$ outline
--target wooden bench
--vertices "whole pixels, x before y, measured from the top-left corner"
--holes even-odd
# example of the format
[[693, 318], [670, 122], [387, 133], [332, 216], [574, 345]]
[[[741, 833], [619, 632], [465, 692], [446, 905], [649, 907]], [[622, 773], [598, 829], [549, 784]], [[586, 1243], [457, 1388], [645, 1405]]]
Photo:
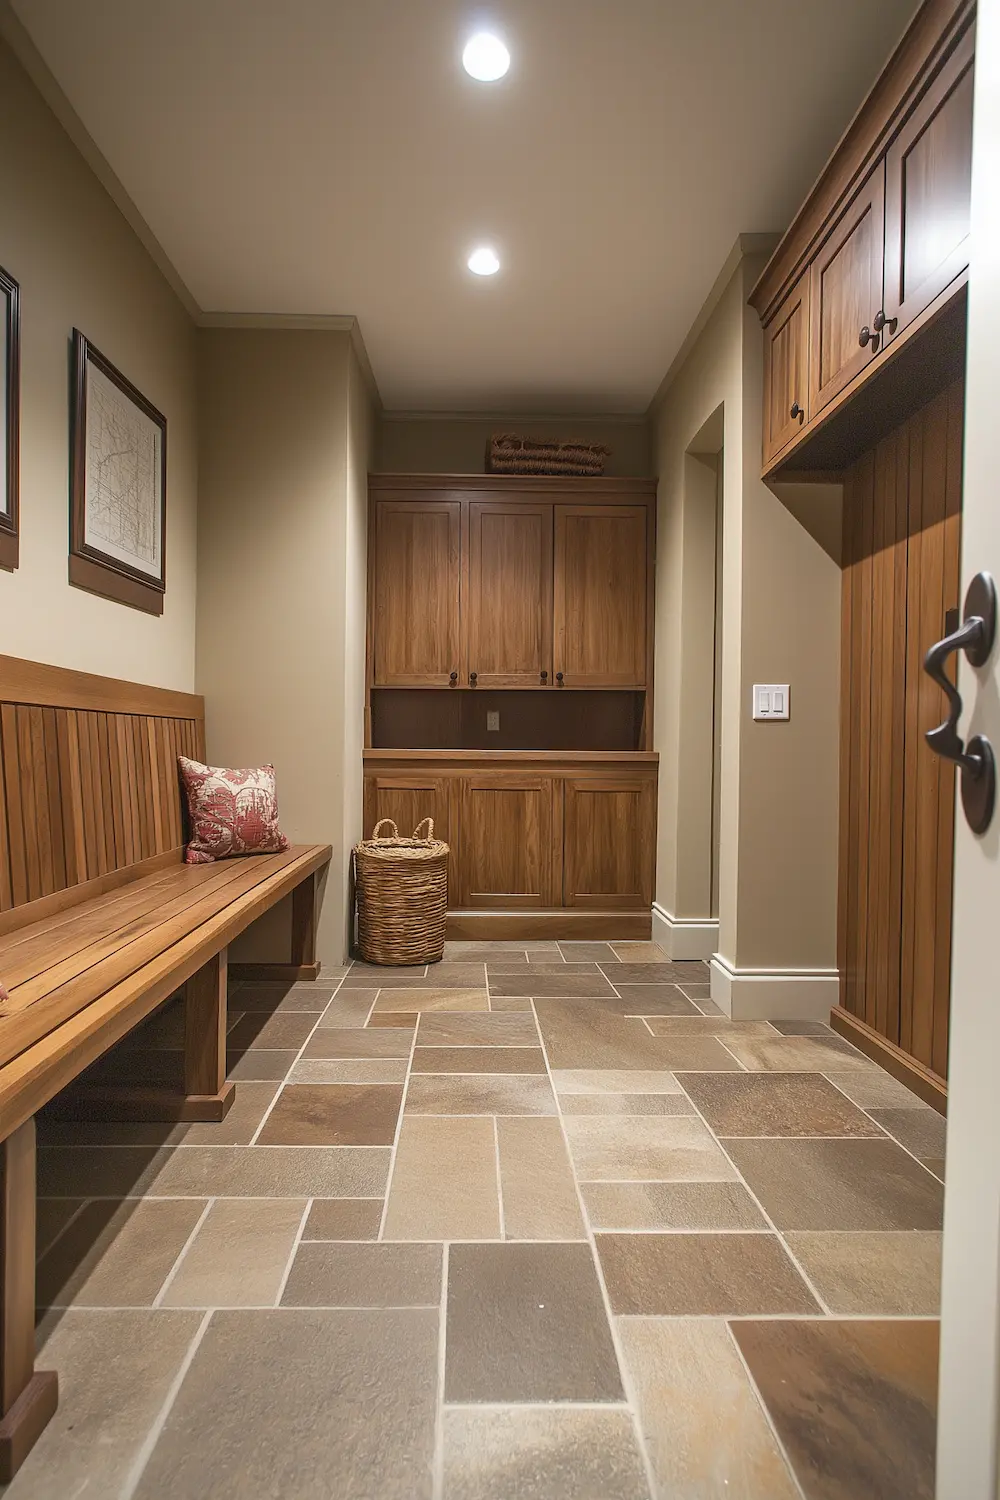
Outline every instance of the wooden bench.
[[10, 994], [0, 1005], [0, 1483], [8, 1483], [57, 1407], [57, 1375], [34, 1369], [35, 1235], [35, 1115], [172, 995], [183, 992], [185, 1012], [184, 1078], [174, 1087], [127, 1079], [83, 1081], [59, 1100], [60, 1113], [78, 1118], [219, 1121], [229, 1111], [235, 1086], [225, 1076], [227, 946], [259, 916], [287, 896], [292, 896], [292, 948], [287, 965], [267, 965], [269, 977], [316, 977], [315, 940], [316, 881], [332, 855], [329, 846], [295, 846], [284, 853], [192, 866], [183, 864], [184, 825], [176, 756], [205, 758], [202, 698], [0, 657], [0, 979]]

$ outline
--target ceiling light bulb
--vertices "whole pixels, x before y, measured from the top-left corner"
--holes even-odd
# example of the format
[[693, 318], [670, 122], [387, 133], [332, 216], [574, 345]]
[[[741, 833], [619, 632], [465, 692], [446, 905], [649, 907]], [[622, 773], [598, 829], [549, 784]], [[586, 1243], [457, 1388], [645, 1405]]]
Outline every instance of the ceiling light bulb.
[[489, 33], [478, 33], [471, 38], [464, 49], [462, 57], [463, 65], [469, 75], [478, 81], [495, 81], [504, 76], [510, 67], [510, 55], [508, 49], [499, 38]]
[[490, 276], [496, 273], [500, 267], [499, 259], [493, 249], [488, 247], [480, 247], [473, 251], [467, 262], [469, 269], [478, 276]]

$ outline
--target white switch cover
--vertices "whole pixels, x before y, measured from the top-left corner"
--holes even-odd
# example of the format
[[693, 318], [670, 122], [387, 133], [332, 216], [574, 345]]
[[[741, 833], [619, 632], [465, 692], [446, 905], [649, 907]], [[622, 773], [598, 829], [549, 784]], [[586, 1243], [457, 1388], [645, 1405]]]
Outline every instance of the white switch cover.
[[500, 728], [500, 715], [499, 711], [487, 711], [487, 732], [499, 732]]
[[788, 720], [790, 716], [790, 686], [786, 684], [755, 684], [753, 688], [753, 719], [758, 720]]

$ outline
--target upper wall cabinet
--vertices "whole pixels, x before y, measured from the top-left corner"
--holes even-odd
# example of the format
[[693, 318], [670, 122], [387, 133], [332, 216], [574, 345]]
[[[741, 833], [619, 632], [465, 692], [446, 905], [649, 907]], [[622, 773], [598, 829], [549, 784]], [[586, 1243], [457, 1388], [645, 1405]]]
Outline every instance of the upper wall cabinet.
[[461, 506], [458, 501], [434, 500], [422, 502], [384, 500], [377, 506], [375, 522], [374, 620], [375, 680], [386, 686], [445, 686], [458, 675], [461, 658], [460, 624]]
[[[764, 324], [763, 457], [765, 475], [788, 463], [848, 401], [853, 401], [914, 336], [930, 325], [964, 286], [968, 275], [973, 77], [975, 33], [973, 0], [926, 0], [762, 274], [750, 298]], [[830, 452], [819, 467], [830, 467]]]
[[520, 484], [500, 479], [410, 480], [419, 497], [401, 498], [405, 477], [373, 478], [371, 483], [369, 681], [373, 687], [432, 687], [546, 690], [568, 688], [644, 689], [650, 679], [652, 555], [655, 491], [654, 482], [536, 480]]

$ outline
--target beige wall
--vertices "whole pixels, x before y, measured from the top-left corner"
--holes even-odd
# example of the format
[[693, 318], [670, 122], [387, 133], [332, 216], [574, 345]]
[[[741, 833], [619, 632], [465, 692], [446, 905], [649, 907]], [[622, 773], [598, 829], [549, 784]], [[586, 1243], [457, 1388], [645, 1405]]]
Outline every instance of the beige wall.
[[376, 463], [378, 472], [403, 473], [483, 473], [486, 444], [494, 433], [512, 431], [522, 436], [560, 441], [573, 440], [602, 443], [613, 451], [605, 469], [610, 476], [647, 477], [651, 472], [650, 425], [644, 420], [560, 418], [478, 418], [400, 417], [387, 415], [378, 424]]
[[[334, 847], [320, 926], [320, 955], [327, 963], [341, 962], [345, 951], [349, 848], [359, 825], [364, 655], [364, 476], [371, 423], [370, 402], [348, 332], [215, 329], [200, 332], [200, 460], [198, 689], [206, 694], [208, 754], [218, 764], [255, 764], [272, 759], [276, 767], [282, 825], [294, 841], [329, 842]], [[248, 934], [232, 957], [280, 961], [288, 956], [281, 910]]]
[[[659, 478], [655, 743], [661, 754], [657, 901], [667, 918], [710, 935], [710, 868], [712, 761], [711, 669], [713, 553], [709, 543], [713, 488], [703, 454], [721, 449], [723, 505], [721, 754], [719, 924], [712, 993], [741, 1014], [823, 1014], [835, 988], [838, 773], [840, 568], [824, 546], [830, 526], [807, 529], [760, 479], [761, 331], [745, 300], [761, 261], [742, 260], [695, 344], [654, 411], [655, 452]], [[791, 720], [787, 723], [754, 723], [751, 710], [752, 684], [758, 681], [791, 683]]]
[[[21, 516], [20, 568], [14, 573], [0, 572], [0, 632], [3, 653], [182, 690], [194, 687], [196, 552], [196, 491], [195, 330], [189, 316], [8, 49], [0, 43], [0, 263], [20, 283], [22, 311]], [[67, 583], [69, 451], [69, 349], [75, 325], [168, 417], [168, 479], [167, 592], [163, 617], [155, 618], [73, 588]]]

